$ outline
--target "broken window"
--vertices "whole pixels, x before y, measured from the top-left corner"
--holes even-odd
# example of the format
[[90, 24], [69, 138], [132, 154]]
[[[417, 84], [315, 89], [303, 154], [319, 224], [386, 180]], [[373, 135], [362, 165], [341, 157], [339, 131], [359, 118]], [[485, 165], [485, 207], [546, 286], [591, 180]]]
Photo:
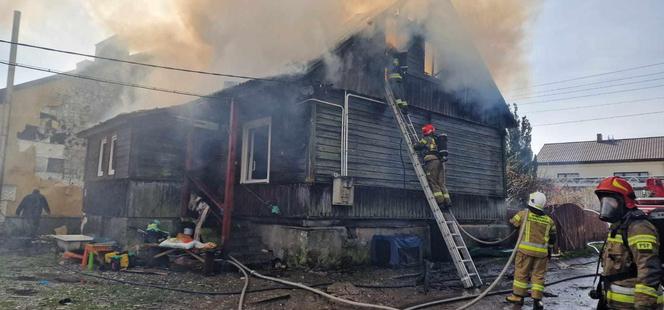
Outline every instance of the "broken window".
[[46, 171], [52, 173], [57, 173], [61, 174], [64, 173], [64, 159], [52, 158], [48, 158], [47, 163], [47, 167]]
[[435, 52], [432, 45], [429, 41], [425, 41], [424, 56], [424, 73], [429, 76], [435, 76], [436, 74], [435, 69]]
[[269, 183], [270, 157], [271, 135], [271, 118], [263, 118], [246, 123], [243, 128], [242, 151], [241, 183]]
[[111, 139], [110, 146], [108, 164], [108, 175], [114, 175], [115, 173], [115, 167], [114, 163], [116, 147], [117, 139], [117, 135], [113, 135]]
[[103, 176], [104, 174], [103, 166], [105, 149], [106, 148], [107, 140], [106, 138], [103, 138], [100, 143], [99, 150], [98, 163], [98, 167], [97, 176]]

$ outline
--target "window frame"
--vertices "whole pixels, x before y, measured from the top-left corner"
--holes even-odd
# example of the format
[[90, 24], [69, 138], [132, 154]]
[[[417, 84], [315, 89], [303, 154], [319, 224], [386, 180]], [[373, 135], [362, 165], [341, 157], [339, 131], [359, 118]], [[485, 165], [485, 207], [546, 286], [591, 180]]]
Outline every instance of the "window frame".
[[556, 178], [560, 179], [563, 178], [578, 178], [580, 177], [580, 173], [571, 172], [567, 172], [565, 173], [557, 173]]
[[105, 151], [105, 147], [107, 143], [107, 138], [105, 137], [100, 140], [99, 149], [97, 176], [99, 177], [104, 176], [103, 158]]
[[[271, 155], [272, 125], [272, 117], [267, 117], [247, 122], [243, 125], [242, 140], [241, 165], [241, 173], [240, 184], [269, 184], [270, 180]], [[251, 146], [249, 146], [250, 142], [249, 133], [251, 129], [268, 126], [268, 134], [266, 178], [264, 179], [251, 179], [251, 169], [249, 169], [249, 164], [254, 162], [253, 159], [253, 151], [254, 147], [253, 143], [253, 139], [251, 139]]]
[[111, 140], [109, 149], [108, 170], [107, 175], [115, 175], [115, 165], [114, 167], [115, 162], [114, 160], [116, 148], [117, 141], [118, 139], [117, 134], [116, 134], [111, 137]]
[[622, 178], [631, 177], [649, 177], [650, 175], [648, 171], [622, 171], [618, 172], [614, 172], [613, 175], [613, 176], [624, 177]]
[[[429, 40], [425, 40], [423, 45], [423, 55], [424, 53], [423, 60], [423, 74], [429, 77], [436, 78], [436, 72], [435, 51], [433, 45]], [[431, 72], [428, 72], [427, 63], [428, 65], [428, 59], [430, 60]]]

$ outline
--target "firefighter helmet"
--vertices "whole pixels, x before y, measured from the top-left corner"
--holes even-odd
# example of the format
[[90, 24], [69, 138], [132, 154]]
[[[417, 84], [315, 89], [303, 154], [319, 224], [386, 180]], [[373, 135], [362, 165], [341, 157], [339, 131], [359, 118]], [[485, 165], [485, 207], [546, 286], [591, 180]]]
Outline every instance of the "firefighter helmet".
[[544, 207], [546, 203], [546, 197], [544, 193], [537, 191], [538, 192], [534, 192], [529, 195], [528, 206], [538, 210], [543, 211]]
[[426, 136], [433, 134], [435, 131], [435, 127], [431, 124], [427, 124], [422, 127], [422, 133], [425, 137]]
[[624, 200], [625, 208], [632, 209], [636, 207], [635, 202], [636, 196], [634, 191], [631, 185], [624, 179], [620, 177], [613, 176], [606, 178], [600, 182], [595, 191], [595, 193], [600, 199], [604, 196], [609, 195], [619, 195]]

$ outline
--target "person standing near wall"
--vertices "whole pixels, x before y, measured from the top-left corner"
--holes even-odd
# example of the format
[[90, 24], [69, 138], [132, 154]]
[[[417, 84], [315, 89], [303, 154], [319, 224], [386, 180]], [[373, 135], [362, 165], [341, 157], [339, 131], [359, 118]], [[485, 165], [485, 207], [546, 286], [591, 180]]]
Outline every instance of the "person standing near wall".
[[39, 228], [42, 211], [44, 211], [48, 214], [50, 214], [49, 206], [46, 198], [42, 195], [38, 189], [34, 189], [32, 193], [27, 195], [23, 198], [16, 211], [16, 215], [24, 218], [28, 234], [31, 238], [35, 237]]

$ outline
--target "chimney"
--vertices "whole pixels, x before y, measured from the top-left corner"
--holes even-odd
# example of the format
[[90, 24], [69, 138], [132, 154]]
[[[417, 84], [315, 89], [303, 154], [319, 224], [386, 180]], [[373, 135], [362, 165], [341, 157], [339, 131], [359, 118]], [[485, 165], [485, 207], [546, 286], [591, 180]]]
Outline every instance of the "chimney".
[[597, 143], [602, 143], [603, 141], [603, 137], [601, 133], [597, 133]]

